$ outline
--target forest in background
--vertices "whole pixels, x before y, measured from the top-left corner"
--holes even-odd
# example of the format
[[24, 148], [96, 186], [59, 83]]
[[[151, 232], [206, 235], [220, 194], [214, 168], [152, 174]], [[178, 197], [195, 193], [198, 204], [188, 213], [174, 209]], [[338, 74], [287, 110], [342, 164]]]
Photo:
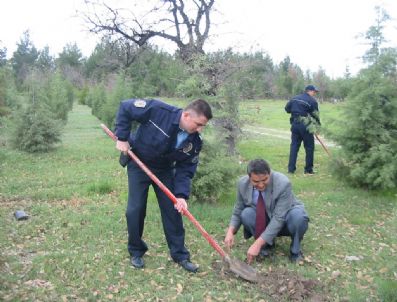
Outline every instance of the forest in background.
[[[185, 45], [180, 40], [180, 49], [172, 55], [160, 50], [146, 39], [143, 33], [138, 35], [143, 41], [124, 35], [116, 35], [117, 31], [123, 33], [123, 29], [115, 28], [103, 33], [103, 38], [90, 56], [84, 57], [77, 44], [68, 44], [57, 57], [51, 56], [49, 48], [37, 49], [30, 38], [29, 31], [25, 32], [18, 43], [16, 51], [7, 60], [7, 48], [0, 48], [0, 144], [28, 152], [48, 152], [60, 143], [62, 130], [74, 102], [87, 105], [92, 109], [92, 113], [107, 125], [112, 126], [119, 102], [124, 99], [135, 98], [176, 98], [188, 100], [199, 97], [209, 100], [215, 111], [214, 132], [224, 143], [222, 148], [208, 146], [208, 156], [203, 156], [213, 163], [230, 156], [238, 156], [237, 143], [241, 136], [242, 121], [239, 115], [239, 105], [248, 100], [263, 99], [287, 99], [301, 92], [306, 84], [315, 84], [320, 91], [318, 95], [319, 102], [346, 102], [344, 115], [336, 122], [341, 126], [335, 133], [325, 127], [321, 130], [343, 147], [341, 153], [334, 164], [341, 175], [348, 178], [352, 183], [369, 188], [394, 188], [397, 181], [396, 145], [397, 139], [397, 104], [397, 48], [384, 47], [385, 41], [383, 30], [390, 17], [382, 8], [377, 7], [377, 19], [364, 35], [368, 48], [361, 59], [368, 65], [356, 75], [351, 75], [347, 69], [343, 78], [331, 79], [322, 68], [314, 72], [303, 70], [288, 57], [276, 64], [266, 52], [238, 53], [230, 49], [204, 54], [199, 38], [204, 36], [190, 27], [192, 23], [186, 22], [188, 32], [197, 32], [197, 39], [191, 39]], [[93, 26], [93, 32], [99, 33], [110, 27], [89, 19]], [[201, 0], [202, 17], [212, 8], [205, 1]], [[148, 32], [146, 38], [163, 32]], [[169, 5], [177, 5], [177, 1], [172, 0]]]

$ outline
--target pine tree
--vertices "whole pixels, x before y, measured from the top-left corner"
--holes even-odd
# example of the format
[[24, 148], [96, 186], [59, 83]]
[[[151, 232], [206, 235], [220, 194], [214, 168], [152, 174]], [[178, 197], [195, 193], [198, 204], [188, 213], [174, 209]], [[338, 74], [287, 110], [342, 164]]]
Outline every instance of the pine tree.
[[395, 188], [397, 183], [397, 88], [392, 78], [385, 77], [376, 65], [367, 70], [363, 71], [353, 85], [353, 90], [346, 105], [343, 126], [340, 133], [333, 137], [343, 148], [336, 166], [339, 173], [356, 185], [363, 186], [374, 189], [378, 188], [387, 189]]
[[[352, 84], [351, 91], [347, 97], [348, 101], [345, 106], [344, 117], [339, 132], [333, 134], [333, 138], [341, 145], [341, 151], [334, 163], [338, 174], [344, 177], [355, 185], [362, 186], [372, 189], [394, 189], [397, 185], [397, 75], [397, 49], [381, 48], [381, 42], [385, 40], [382, 31], [384, 27], [384, 22], [388, 20], [387, 15], [384, 11], [377, 8], [378, 15], [376, 26], [371, 26], [365, 37], [372, 42], [370, 50], [365, 53], [363, 60], [371, 65], [367, 68], [361, 71]], [[380, 12], [387, 17], [379, 17]]]
[[45, 104], [37, 102], [32, 102], [16, 116], [15, 121], [12, 138], [12, 143], [14, 147], [20, 150], [33, 153], [40, 152], [47, 152], [54, 148], [56, 143], [60, 142], [62, 123], [54, 118], [53, 114]]

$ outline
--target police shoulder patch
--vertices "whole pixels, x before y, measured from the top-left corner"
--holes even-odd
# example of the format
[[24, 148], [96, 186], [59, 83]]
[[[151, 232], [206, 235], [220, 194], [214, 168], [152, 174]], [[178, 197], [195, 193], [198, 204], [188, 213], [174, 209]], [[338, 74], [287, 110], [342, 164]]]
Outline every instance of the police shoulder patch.
[[138, 99], [134, 101], [134, 106], [138, 108], [144, 108], [146, 105], [146, 101], [141, 99]]

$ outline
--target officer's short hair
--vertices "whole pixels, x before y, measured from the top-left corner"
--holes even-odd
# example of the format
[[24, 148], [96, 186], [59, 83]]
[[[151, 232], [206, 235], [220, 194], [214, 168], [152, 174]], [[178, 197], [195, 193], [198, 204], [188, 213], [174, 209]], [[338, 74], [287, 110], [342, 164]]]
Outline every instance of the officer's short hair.
[[213, 117], [211, 108], [210, 106], [205, 100], [201, 99], [197, 99], [193, 101], [185, 107], [184, 111], [192, 110], [193, 111], [199, 115], [203, 115], [204, 116], [209, 120]]
[[266, 175], [270, 174], [271, 170], [270, 166], [268, 162], [262, 159], [255, 159], [250, 161], [247, 167], [247, 172], [249, 176], [253, 173], [254, 174], [262, 174]]

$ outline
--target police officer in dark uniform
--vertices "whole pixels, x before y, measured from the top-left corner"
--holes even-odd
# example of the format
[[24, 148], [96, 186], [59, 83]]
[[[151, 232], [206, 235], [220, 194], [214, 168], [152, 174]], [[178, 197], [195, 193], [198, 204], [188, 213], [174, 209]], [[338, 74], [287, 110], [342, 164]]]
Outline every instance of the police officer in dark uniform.
[[[178, 202], [174, 205], [165, 194], [139, 167], [133, 160], [126, 162], [128, 174], [128, 203], [126, 213], [128, 232], [128, 250], [131, 257], [131, 264], [136, 268], [144, 268], [143, 256], [148, 249], [147, 245], [142, 239], [149, 186], [152, 185], [156, 194], [161, 213], [163, 228], [172, 259], [189, 272], [196, 272], [198, 268], [190, 260], [190, 255], [185, 246], [185, 233], [181, 214], [187, 207], [186, 201], [189, 197], [191, 181], [197, 168], [199, 153], [202, 147], [202, 141], [199, 133], [212, 117], [211, 108], [206, 101], [199, 99], [192, 102], [183, 110], [156, 100], [129, 99], [121, 102], [116, 119], [116, 129], [115, 133], [117, 137], [116, 148], [122, 152], [121, 159], [124, 159], [129, 148], [134, 152], [175, 196]], [[137, 130], [133, 133], [131, 129], [133, 120], [140, 124]]]
[[285, 108], [286, 112], [291, 114], [290, 120], [291, 126], [291, 141], [288, 168], [288, 173], [294, 173], [296, 169], [296, 162], [299, 149], [302, 141], [304, 145], [306, 156], [305, 160], [306, 164], [304, 170], [304, 174], [314, 174], [313, 168], [314, 154], [314, 134], [309, 130], [311, 122], [320, 125], [318, 103], [314, 97], [319, 90], [313, 85], [309, 85], [305, 87], [305, 92], [299, 95], [295, 96], [286, 104]]

